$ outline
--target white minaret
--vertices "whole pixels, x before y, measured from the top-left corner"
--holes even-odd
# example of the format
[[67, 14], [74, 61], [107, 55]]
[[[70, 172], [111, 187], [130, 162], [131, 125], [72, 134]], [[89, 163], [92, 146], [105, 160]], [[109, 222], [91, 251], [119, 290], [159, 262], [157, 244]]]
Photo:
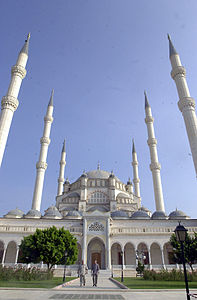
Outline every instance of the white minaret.
[[145, 92], [145, 110], [146, 116], [145, 121], [147, 125], [148, 136], [148, 140], [147, 141], [150, 151], [150, 156], [151, 160], [150, 169], [152, 173], [154, 190], [155, 199], [156, 211], [161, 211], [165, 212], [163, 196], [161, 180], [160, 172], [161, 166], [158, 160], [157, 147], [157, 141], [155, 137], [154, 128], [153, 124], [154, 120], [152, 116], [151, 108], [148, 102], [147, 97]]
[[13, 115], [19, 104], [19, 102], [17, 98], [18, 96], [21, 84], [26, 75], [26, 70], [25, 68], [27, 63], [28, 57], [28, 53], [30, 34], [28, 34], [27, 39], [25, 43], [18, 56], [18, 58], [15, 66], [12, 67], [11, 74], [11, 79], [9, 87], [6, 96], [3, 97], [1, 103], [0, 126], [0, 167], [2, 162], [2, 161], [7, 141], [8, 136], [12, 121]]
[[62, 195], [63, 189], [63, 185], [65, 180], [64, 177], [65, 168], [66, 162], [65, 158], [66, 158], [65, 141], [65, 139], [63, 145], [63, 146], [61, 154], [60, 167], [59, 174], [58, 183], [58, 187], [57, 196]]
[[140, 184], [139, 186], [140, 181], [138, 173], [138, 165], [137, 154], [135, 148], [134, 141], [133, 139], [132, 152], [132, 158], [133, 174], [133, 179], [135, 194], [138, 197], [140, 197]]
[[50, 135], [51, 125], [53, 121], [53, 116], [52, 118], [53, 112], [53, 97], [54, 91], [52, 91], [50, 100], [48, 106], [46, 115], [44, 118], [44, 128], [43, 137], [40, 139], [41, 147], [40, 153], [39, 160], [36, 165], [37, 172], [35, 185], [33, 198], [32, 205], [32, 209], [40, 211], [41, 202], [44, 179], [45, 171], [47, 167], [47, 165], [46, 161], [47, 157], [48, 147], [50, 143]]
[[172, 43], [169, 35], [168, 34], [169, 44], [169, 51], [170, 59], [172, 67], [171, 75], [174, 80], [176, 84], [177, 89], [179, 98], [178, 105], [179, 108], [182, 113], [184, 120], [189, 141], [196, 173], [197, 176], [197, 119], [195, 109], [195, 101], [194, 99], [190, 97], [190, 93], [187, 85], [186, 78], [186, 71], [184, 67], [183, 67], [181, 63], [180, 58], [174, 47]]

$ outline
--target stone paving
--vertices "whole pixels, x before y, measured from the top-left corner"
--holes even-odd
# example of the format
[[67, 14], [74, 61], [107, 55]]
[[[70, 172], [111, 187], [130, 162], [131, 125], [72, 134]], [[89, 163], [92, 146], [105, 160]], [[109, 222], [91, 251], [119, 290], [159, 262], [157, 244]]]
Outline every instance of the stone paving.
[[82, 290], [86, 289], [87, 290], [91, 290], [94, 294], [94, 291], [107, 290], [113, 290], [120, 289], [119, 287], [106, 277], [104, 277], [98, 276], [98, 280], [97, 287], [93, 287], [92, 278], [90, 274], [89, 273], [86, 277], [86, 283], [85, 287], [80, 287], [80, 283], [79, 278], [77, 280], [73, 280], [72, 283], [62, 288], [69, 290], [67, 289], [73, 289]]
[[[101, 299], [108, 300], [106, 299], [129, 300], [166, 300], [186, 300], [185, 290], [173, 290], [169, 291], [155, 290], [137, 290], [121, 289], [112, 282], [106, 277], [100, 277], [98, 281], [98, 287], [92, 287], [91, 277], [87, 275], [87, 281], [85, 287], [79, 287], [79, 279], [74, 281], [70, 284], [66, 286], [60, 286], [55, 289], [16, 289], [0, 288], [0, 300], [41, 300], [70, 299], [79, 299], [83, 300], [88, 299]], [[195, 298], [190, 298], [192, 300]]]

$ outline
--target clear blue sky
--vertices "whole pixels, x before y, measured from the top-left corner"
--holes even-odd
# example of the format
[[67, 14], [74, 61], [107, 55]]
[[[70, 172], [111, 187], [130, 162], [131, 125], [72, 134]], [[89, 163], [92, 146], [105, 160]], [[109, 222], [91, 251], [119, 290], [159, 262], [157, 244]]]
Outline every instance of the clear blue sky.
[[40, 149], [40, 139], [43, 133], [44, 117], [52, 88], [54, 88], [54, 121], [52, 125], [51, 138], [47, 160], [48, 168], [45, 174], [45, 179], [42, 202], [42, 212], [55, 202], [60, 155], [63, 141], [66, 137], [67, 161], [65, 176], [72, 182], [77, 179], [84, 171], [96, 169], [98, 159], [102, 169], [113, 172], [124, 182], [132, 176], [131, 157], [131, 139], [134, 138], [138, 156], [142, 203], [151, 210], [155, 211], [152, 177], [149, 167], [150, 159], [147, 143], [147, 129], [144, 120], [144, 90], [146, 90], [154, 118], [155, 131], [158, 142], [158, 150], [166, 212], [168, 213], [177, 208], [196, 218], [197, 189], [195, 172], [183, 119], [177, 105], [178, 97], [175, 85], [170, 75], [171, 68], [169, 59], [167, 33], [170, 33], [174, 44], [187, 71], [187, 80], [191, 94], [197, 101], [197, 1], [193, 0], [134, 1], [128, 0], [63, 0], [43, 1], [9, 0], [1, 2], [1, 17], [0, 21], [1, 35], [0, 60], [0, 97], [6, 94], [10, 79], [10, 71], [29, 31], [31, 36], [26, 78], [23, 81], [19, 96], [19, 106], [14, 116], [0, 173], [0, 216], [17, 207], [26, 212], [31, 208], [36, 172], [36, 165]]

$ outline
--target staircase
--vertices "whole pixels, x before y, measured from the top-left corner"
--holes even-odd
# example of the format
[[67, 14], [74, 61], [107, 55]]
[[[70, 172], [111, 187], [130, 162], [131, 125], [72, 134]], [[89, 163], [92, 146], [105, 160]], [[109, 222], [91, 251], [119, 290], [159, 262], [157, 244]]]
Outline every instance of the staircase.
[[[66, 270], [66, 276], [69, 276], [78, 277], [78, 268], [71, 268], [67, 267]], [[111, 277], [111, 271], [109, 270], [100, 270], [99, 273], [99, 277], [102, 277], [107, 278]], [[59, 268], [54, 269], [54, 277], [63, 277], [64, 269], [65, 268], [61, 268], [57, 267]], [[91, 275], [91, 270], [88, 270], [88, 275]]]
[[99, 273], [99, 277], [101, 277], [110, 278], [111, 276], [111, 270], [107, 269], [108, 270], [100, 270]]

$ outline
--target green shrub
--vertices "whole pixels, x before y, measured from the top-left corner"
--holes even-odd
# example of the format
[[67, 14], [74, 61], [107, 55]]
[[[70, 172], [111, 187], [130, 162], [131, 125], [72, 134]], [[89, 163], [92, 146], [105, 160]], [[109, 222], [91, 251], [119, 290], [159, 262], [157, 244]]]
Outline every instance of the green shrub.
[[138, 266], [136, 267], [136, 271], [140, 274], [142, 274], [144, 271], [144, 264], [142, 264], [138, 259]]
[[52, 271], [44, 270], [34, 267], [26, 268], [28, 267], [23, 267], [22, 265], [18, 265], [14, 267], [8, 267], [4, 266], [4, 267], [0, 265], [0, 280], [3, 281], [9, 281], [13, 280], [20, 281], [42, 280], [48, 280], [53, 278], [53, 273]]
[[[181, 270], [177, 270], [173, 269], [172, 271], [164, 270], [157, 272], [154, 270], [145, 270], [143, 274], [143, 278], [146, 280], [150, 280], [167, 281], [184, 281], [184, 274]], [[188, 280], [189, 281], [197, 281], [197, 272], [191, 272], [193, 273], [187, 272]]]

